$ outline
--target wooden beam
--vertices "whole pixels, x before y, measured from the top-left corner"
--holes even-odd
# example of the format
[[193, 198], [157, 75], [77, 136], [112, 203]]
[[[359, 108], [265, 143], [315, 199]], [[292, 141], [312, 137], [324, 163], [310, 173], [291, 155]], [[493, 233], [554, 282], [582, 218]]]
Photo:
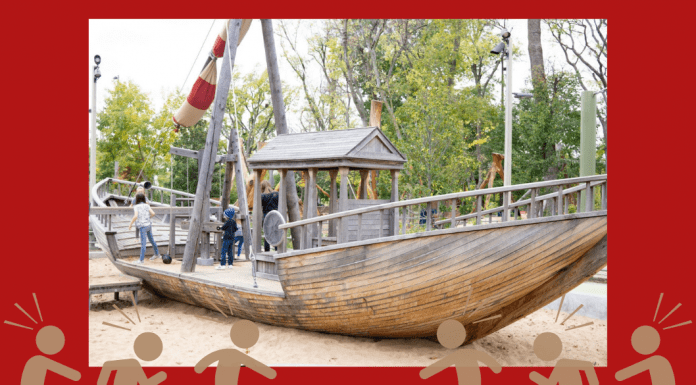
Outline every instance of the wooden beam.
[[206, 141], [205, 152], [201, 159], [202, 161], [196, 192], [196, 198], [194, 202], [191, 220], [191, 224], [188, 234], [181, 267], [181, 272], [195, 272], [195, 250], [201, 234], [202, 221], [207, 219], [209, 213], [203, 213], [207, 210], [214, 169], [214, 161], [216, 154], [231, 80], [231, 70], [235, 61], [237, 45], [241, 24], [241, 19], [233, 19], [229, 21], [228, 38], [221, 66], [220, 75], [217, 84], [216, 95], [211, 114], [211, 118]]
[[[399, 171], [395, 170], [391, 170], [391, 180], [392, 184], [391, 189], [391, 202], [398, 202], [399, 198], [398, 191], [399, 193], [398, 185]], [[389, 235], [397, 235], [399, 226], [398, 222], [399, 216], [399, 208], [394, 208], [392, 211], [392, 219], [390, 222], [390, 230]]]
[[[338, 203], [337, 200], [337, 186], [336, 181], [338, 170], [336, 169], [329, 170], [330, 180], [330, 186], [329, 209], [329, 214], [332, 214], [336, 212]], [[329, 237], [335, 237], [336, 233], [337, 221], [335, 220], [329, 220]]]
[[[200, 154], [202, 150], [192, 150], [170, 146], [170, 154], [180, 156], [186, 157], [188, 158], [199, 159]], [[215, 163], [231, 162], [235, 160], [227, 155], [216, 155], [215, 159]]]
[[368, 199], [367, 194], [368, 176], [369, 170], [360, 170], [360, 175], [361, 177], [358, 196], [358, 199]]
[[253, 233], [252, 237], [253, 243], [253, 253], [260, 253], [262, 246], [262, 236], [261, 238], [263, 216], [261, 200], [261, 170], [254, 170], [254, 201], [255, 203], [253, 213]]
[[[341, 178], [339, 198], [339, 212], [346, 211], [348, 204], [347, 202], [348, 198], [348, 177], [349, 169], [342, 167], [338, 169]], [[337, 243], [347, 242], [348, 240], [347, 218], [340, 218], [339, 221], [337, 237]]]
[[[287, 222], [287, 208], [286, 189], [286, 185], [285, 180], [287, 177], [287, 170], [283, 169], [279, 169], [280, 177], [279, 202], [279, 211], [286, 222]], [[283, 240], [279, 247], [279, 253], [285, 253], [287, 249], [287, 230], [283, 230]]]
[[[317, 207], [317, 190], [316, 185], [317, 169], [313, 168], [309, 168], [307, 173], [306, 188], [304, 207], [305, 207], [305, 219], [308, 219], [316, 217]], [[305, 233], [306, 239], [304, 245], [308, 248], [312, 247], [313, 238], [316, 232], [316, 225], [313, 224], [308, 226]]]
[[[261, 19], [262, 30], [269, 81], [270, 86], [276, 131], [277, 135], [287, 134], [288, 132], [285, 114], [285, 109], [282, 92], [282, 88], [276, 54], [275, 47], [272, 20], [268, 19]], [[289, 221], [300, 221], [300, 216], [299, 205], [294, 173], [293, 171], [288, 171], [285, 179]], [[299, 228], [291, 229], [293, 245], [300, 245], [301, 233]], [[273, 167], [279, 169], [285, 166]]]

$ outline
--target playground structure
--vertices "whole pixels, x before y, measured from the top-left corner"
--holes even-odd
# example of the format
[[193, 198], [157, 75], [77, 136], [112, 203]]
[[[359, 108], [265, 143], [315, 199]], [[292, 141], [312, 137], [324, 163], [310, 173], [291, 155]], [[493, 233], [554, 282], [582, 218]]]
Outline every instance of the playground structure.
[[[247, 186], [236, 129], [231, 130], [228, 155], [217, 158], [217, 146], [236, 45], [227, 43], [205, 149], [199, 153], [199, 180], [195, 195], [155, 186], [148, 191], [155, 214], [153, 230], [157, 243], [182, 260], [170, 265], [148, 261], [143, 265], [131, 264], [141, 246], [127, 226], [132, 210], [126, 193], [133, 183], [109, 178], [96, 183], [91, 192], [90, 224], [101, 248], [120, 272], [143, 280], [144, 288], [179, 301], [258, 322], [293, 328], [350, 335], [394, 338], [435, 336], [441, 322], [454, 319], [466, 327], [466, 343], [490, 334], [555, 300], [598, 272], [607, 262], [607, 175], [595, 175], [478, 190], [398, 201], [398, 174], [407, 160], [377, 127], [287, 135], [270, 20], [262, 21], [278, 135], [247, 160], [254, 177], [254, 202], [261, 202], [260, 180], [264, 170], [278, 170], [281, 177], [279, 203], [280, 220], [266, 232], [266, 237], [279, 231], [278, 252], [261, 252], [263, 219], [259, 204], [250, 216], [245, 193]], [[195, 255], [208, 260], [213, 237], [229, 198], [218, 201], [210, 198], [210, 182], [215, 161], [226, 162], [224, 197], [228, 197], [233, 175], [240, 193], [237, 211], [243, 225], [248, 262], [235, 265], [235, 270], [214, 271], [211, 267], [197, 265]], [[367, 176], [372, 170], [389, 170], [392, 176], [391, 199], [384, 201], [367, 199]], [[331, 180], [329, 214], [316, 217], [317, 172], [328, 172]], [[304, 218], [299, 220], [294, 171], [306, 172]], [[427, 211], [424, 228], [408, 228], [405, 215], [413, 207]], [[361, 173], [359, 199], [349, 199], [347, 175], [352, 169]], [[502, 194], [502, 206], [486, 210], [482, 200], [490, 194]], [[229, 22], [229, 40], [237, 41], [242, 20]], [[442, 205], [450, 208], [451, 218], [433, 218], [432, 209]], [[463, 201], [475, 202], [474, 213], [456, 215]], [[568, 198], [584, 202], [581, 212], [569, 213]], [[513, 202], [509, 201], [513, 191], [523, 191], [531, 197]], [[501, 222], [492, 223], [490, 216], [501, 213]], [[517, 214], [522, 207], [528, 212], [525, 219]], [[287, 230], [292, 231], [292, 249], [288, 243]], [[185, 220], [187, 232], [179, 229]], [[336, 182], [340, 174], [340, 190]]]

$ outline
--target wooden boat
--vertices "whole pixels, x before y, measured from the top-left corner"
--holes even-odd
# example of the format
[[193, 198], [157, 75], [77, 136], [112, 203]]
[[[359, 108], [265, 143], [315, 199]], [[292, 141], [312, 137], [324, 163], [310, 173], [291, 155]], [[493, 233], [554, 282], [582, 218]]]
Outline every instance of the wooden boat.
[[[380, 213], [405, 211], [408, 206], [429, 207], [437, 203], [473, 199], [478, 201], [476, 213], [433, 221], [429, 211], [424, 231], [389, 235], [384, 237], [381, 226], [377, 238], [353, 240], [348, 237], [334, 244], [322, 243], [322, 233], [303, 249], [286, 251], [273, 255], [257, 251], [255, 261], [238, 261], [233, 270], [215, 270], [201, 265], [192, 273], [179, 272], [177, 262], [166, 266], [160, 261], [148, 261], [143, 265], [132, 264], [141, 246], [127, 228], [132, 210], [112, 206], [125, 204], [127, 197], [114, 187], [133, 183], [109, 179], [99, 182], [91, 192], [97, 207], [90, 209], [90, 222], [99, 243], [111, 261], [122, 273], [142, 279], [145, 287], [158, 294], [175, 300], [262, 323], [314, 331], [360, 336], [393, 338], [432, 337], [443, 320], [456, 319], [466, 325], [467, 343], [491, 333], [548, 304], [589, 278], [606, 265], [607, 243], [606, 175], [592, 176], [465, 192], [405, 201], [383, 203], [286, 224], [280, 227], [297, 227], [307, 230], [334, 222]], [[184, 215], [191, 209], [184, 207], [173, 208], [163, 203], [163, 195], [186, 197], [186, 193], [155, 187], [150, 190], [156, 217], [155, 236], [161, 249], [169, 246], [166, 229], [178, 224], [172, 214]], [[499, 194], [518, 190], [531, 190], [531, 198], [488, 210], [481, 210], [481, 197], [486, 194]], [[568, 214], [568, 197], [586, 192], [586, 209], [580, 213]], [[251, 263], [273, 265], [276, 275], [259, 273], [257, 289], [251, 276]], [[527, 208], [528, 218], [507, 216], [508, 210]], [[185, 234], [177, 232], [174, 237], [174, 252], [185, 243]], [[601, 190], [601, 207], [596, 207], [592, 199], [596, 190]], [[539, 208], [545, 201], [551, 215], [539, 216]], [[501, 222], [492, 222], [492, 214], [503, 213]], [[536, 194], [542, 188], [555, 191], [545, 195]], [[475, 220], [475, 224], [465, 224], [468, 219]]]

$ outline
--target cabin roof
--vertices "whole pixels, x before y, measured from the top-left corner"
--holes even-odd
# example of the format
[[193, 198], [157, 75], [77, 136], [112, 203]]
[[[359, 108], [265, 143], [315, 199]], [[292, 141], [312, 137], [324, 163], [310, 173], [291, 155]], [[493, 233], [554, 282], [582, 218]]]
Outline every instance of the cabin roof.
[[354, 169], [378, 169], [401, 170], [407, 158], [401, 154], [378, 127], [362, 128], [280, 135], [272, 139], [261, 149], [248, 159], [249, 169], [299, 169], [316, 168], [323, 169], [341, 167], [348, 167]]

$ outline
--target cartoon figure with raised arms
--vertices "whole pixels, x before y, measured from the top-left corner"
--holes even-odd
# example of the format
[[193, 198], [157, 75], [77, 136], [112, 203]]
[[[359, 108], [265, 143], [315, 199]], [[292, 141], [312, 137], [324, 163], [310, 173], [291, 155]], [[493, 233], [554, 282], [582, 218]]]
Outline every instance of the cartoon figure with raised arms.
[[[675, 385], [675, 377], [670, 363], [665, 357], [658, 355], [654, 355], [639, 362], [621, 370], [614, 375], [618, 381], [622, 381], [648, 370], [653, 384], [668, 385]], [[660, 342], [660, 336], [656, 329], [650, 326], [641, 326], [634, 331], [631, 338], [631, 343], [635, 351], [643, 355], [649, 355], [655, 352], [659, 346]]]
[[[237, 385], [240, 369], [240, 365], [243, 364], [260, 374], [270, 379], [276, 378], [276, 371], [236, 349], [222, 349], [211, 353], [206, 356], [199, 361], [194, 368], [196, 372], [200, 374], [210, 365], [217, 361], [218, 363], [215, 376], [215, 384], [218, 385], [228, 384]], [[231, 340], [237, 346], [243, 349], [247, 349], [255, 345], [259, 337], [259, 330], [253, 322], [246, 320], [241, 320], [233, 324], [230, 333]]]
[[[41, 355], [36, 355], [27, 361], [24, 367], [21, 380], [21, 385], [43, 385], [48, 371], [54, 372], [73, 381], [77, 381], [81, 378], [81, 374], [77, 371]], [[39, 330], [36, 336], [36, 344], [40, 351], [47, 355], [52, 355], [58, 353], [63, 349], [65, 342], [65, 337], [61, 330], [54, 326], [45, 326]]]
[[[539, 385], [583, 385], [580, 371], [585, 371], [590, 385], [598, 385], [599, 383], [593, 364], [587, 361], [565, 359], [561, 359], [557, 361], [549, 379], [539, 373], [534, 371], [530, 373], [529, 378]], [[562, 343], [560, 339], [556, 334], [550, 332], [546, 332], [541, 334], [535, 339], [533, 347], [535, 354], [541, 359], [545, 361], [552, 361], [558, 358], [562, 351]]]
[[[502, 368], [500, 364], [487, 353], [471, 349], [460, 349], [444, 358], [425, 368], [420, 373], [420, 377], [426, 379], [453, 365], [455, 366], [459, 385], [471, 384], [472, 385], [481, 385], [481, 378], [480, 370], [478, 362], [481, 362], [488, 366], [496, 374], [501, 372]], [[462, 345], [466, 338], [466, 331], [463, 325], [459, 322], [455, 320], [446, 320], [438, 327], [437, 336], [439, 343], [449, 349], [454, 349]]]
[[[139, 362], [135, 359], [126, 359], [122, 360], [107, 361], [103, 366], [99, 377], [97, 385], [107, 385], [111, 371], [116, 371], [114, 385], [155, 385], [159, 384], [165, 380], [167, 376], [165, 372], [159, 372], [155, 375], [149, 378], [145, 374]], [[150, 332], [146, 332], [139, 335], [134, 342], [134, 350], [139, 359], [146, 361], [152, 361], [158, 358], [162, 352], [163, 346], [161, 339], [155, 334]]]

